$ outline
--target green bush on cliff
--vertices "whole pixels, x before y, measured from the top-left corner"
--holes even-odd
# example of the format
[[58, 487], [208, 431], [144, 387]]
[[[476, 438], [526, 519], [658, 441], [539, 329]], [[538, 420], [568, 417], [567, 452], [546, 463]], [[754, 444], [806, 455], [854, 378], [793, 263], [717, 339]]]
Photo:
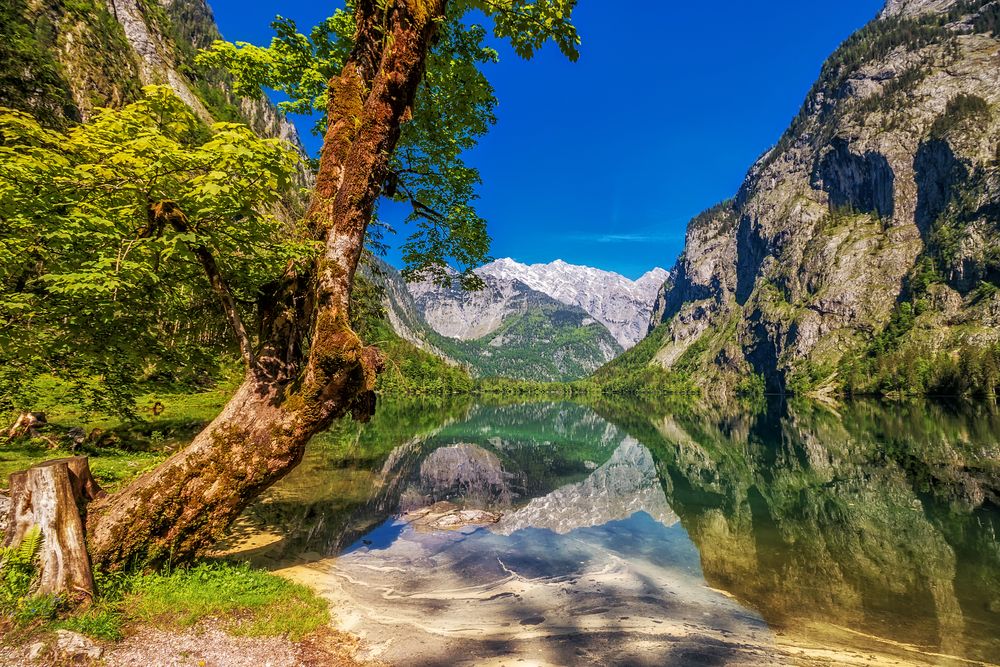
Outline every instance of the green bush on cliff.
[[984, 99], [976, 95], [961, 93], [950, 99], [943, 114], [936, 119], [931, 129], [931, 137], [936, 138], [945, 138], [949, 132], [967, 122], [976, 122], [981, 124], [988, 119], [991, 113], [989, 103]]

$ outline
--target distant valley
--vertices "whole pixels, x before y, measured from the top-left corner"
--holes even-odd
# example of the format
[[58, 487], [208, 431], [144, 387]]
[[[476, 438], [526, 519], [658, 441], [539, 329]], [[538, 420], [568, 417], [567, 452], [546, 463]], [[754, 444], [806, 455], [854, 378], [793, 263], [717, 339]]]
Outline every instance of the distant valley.
[[613, 272], [556, 261], [548, 264], [525, 265], [508, 258], [489, 263], [476, 271], [486, 285], [479, 291], [466, 291], [456, 287], [444, 288], [427, 281], [406, 285], [394, 268], [382, 266], [385, 308], [394, 332], [417, 347], [464, 367], [477, 377], [502, 377], [539, 381], [567, 381], [583, 378], [639, 342], [647, 333], [654, 302], [670, 273], [657, 267], [634, 281]]

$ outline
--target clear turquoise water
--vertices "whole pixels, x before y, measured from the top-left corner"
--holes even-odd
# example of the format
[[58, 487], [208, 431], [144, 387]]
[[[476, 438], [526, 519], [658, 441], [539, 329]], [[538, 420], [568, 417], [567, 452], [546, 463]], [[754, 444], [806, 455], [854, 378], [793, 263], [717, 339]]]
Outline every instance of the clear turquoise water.
[[[561, 585], [577, 618], [584, 611], [626, 629], [631, 620], [687, 613], [683, 597], [698, 589], [723, 592], [728, 602], [713, 601], [698, 621], [725, 632], [728, 622], [775, 637], [788, 634], [820, 646], [883, 652], [908, 660], [959, 664], [956, 659], [1000, 663], [1000, 413], [993, 405], [854, 402], [828, 407], [813, 404], [691, 405], [641, 403], [479, 405], [465, 399], [445, 402], [387, 402], [367, 427], [344, 422], [312, 444], [303, 465], [247, 514], [251, 527], [283, 536], [271, 554], [281, 559], [332, 559], [339, 571], [392, 564], [397, 605], [414, 604], [414, 615], [425, 614], [426, 594], [456, 579], [479, 588], [509, 575]], [[439, 501], [503, 514], [497, 525], [454, 532], [418, 529], [401, 516]], [[540, 628], [562, 616], [536, 599], [513, 620]], [[602, 599], [577, 581], [610, 567], [621, 567]], [[499, 596], [487, 605], [482, 596], [462, 602], [486, 614], [508, 613]]]

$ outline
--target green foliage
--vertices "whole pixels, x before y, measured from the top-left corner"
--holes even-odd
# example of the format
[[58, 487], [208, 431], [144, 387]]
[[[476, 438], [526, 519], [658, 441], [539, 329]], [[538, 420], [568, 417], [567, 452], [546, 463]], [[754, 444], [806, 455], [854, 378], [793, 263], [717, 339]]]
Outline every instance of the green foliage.
[[910, 343], [894, 351], [861, 363], [849, 364], [844, 388], [851, 394], [900, 395], [909, 396], [995, 396], [1000, 388], [1000, 349], [996, 346], [986, 347], [964, 344], [956, 350], [934, 350], [915, 343]]
[[[448, 285], [455, 279], [447, 269], [450, 264], [459, 268], [459, 281], [468, 288], [482, 285], [471, 270], [485, 262], [490, 245], [485, 223], [475, 210], [480, 173], [465, 163], [464, 156], [494, 124], [497, 100], [482, 68], [497, 61], [498, 52], [486, 43], [490, 31], [483, 24], [466, 22], [466, 16], [491, 19], [493, 36], [509, 41], [517, 54], [528, 59], [549, 40], [571, 59], [577, 59], [579, 39], [570, 19], [577, 0], [461, 0], [449, 3], [447, 17], [440, 23], [414, 107], [412, 121], [404, 125], [384, 193], [389, 197], [412, 206], [408, 222], [415, 228], [402, 247], [408, 280], [422, 275]], [[304, 35], [292, 20], [280, 16], [271, 24], [276, 34], [268, 47], [218, 41], [197, 58], [200, 65], [222, 69], [232, 75], [235, 93], [252, 97], [260, 96], [263, 88], [279, 91], [288, 99], [279, 105], [284, 112], [317, 116], [313, 132], [324, 133], [327, 123], [329, 81], [341, 71], [351, 51], [355, 32], [354, 2], [350, 2]]]
[[698, 230], [709, 224], [718, 220], [723, 216], [723, 223], [718, 229], [717, 233], [722, 236], [735, 228], [738, 222], [738, 216], [736, 212], [734, 199], [727, 199], [713, 206], [697, 215], [688, 223], [688, 231]]
[[670, 370], [663, 369], [655, 360], [656, 355], [663, 346], [669, 333], [668, 325], [660, 325], [636, 346], [596, 371], [590, 379], [606, 394], [639, 395], [692, 395], [698, 393], [691, 374], [701, 353], [707, 348], [707, 341], [700, 340], [694, 344]]
[[926, 305], [923, 301], [915, 303], [907, 302], [900, 303], [893, 312], [887, 325], [875, 338], [869, 347], [869, 355], [876, 357], [895, 350], [901, 341], [913, 328], [916, 318], [926, 309]]
[[[132, 415], [137, 379], [169, 369], [218, 364], [218, 357], [231, 346], [215, 295], [194, 253], [197, 248], [209, 248], [239, 302], [253, 303], [261, 286], [275, 279], [288, 263], [312, 255], [314, 245], [300, 241], [271, 211], [281, 195], [289, 190], [297, 159], [292, 150], [276, 140], [262, 140], [246, 127], [221, 122], [207, 130], [167, 88], [149, 87], [143, 99], [120, 110], [102, 110], [91, 123], [62, 133], [45, 129], [29, 116], [10, 110], [0, 110], [0, 401], [0, 411], [29, 406], [31, 383], [44, 372], [73, 383], [78, 401], [93, 410]], [[165, 201], [175, 202], [188, 218], [184, 228], [153, 223], [152, 206]]]
[[123, 598], [122, 607], [127, 619], [174, 628], [189, 627], [207, 618], [221, 618], [224, 630], [237, 636], [269, 636], [284, 635], [296, 641], [330, 622], [327, 603], [304, 587], [263, 571], [252, 569], [245, 564], [205, 561], [188, 568], [164, 572], [138, 575], [132, 580], [130, 590]]
[[474, 383], [468, 372], [462, 367], [450, 364], [438, 356], [424, 351], [399, 337], [387, 322], [382, 320], [368, 328], [363, 338], [377, 345], [386, 358], [386, 368], [378, 379], [378, 391], [384, 393], [414, 395], [445, 395], [470, 393]]
[[762, 399], [766, 392], [766, 381], [763, 374], [751, 373], [740, 381], [736, 387], [736, 391], [737, 395], [751, 399]]
[[464, 341], [430, 333], [430, 342], [449, 357], [470, 367], [477, 377], [569, 382], [586, 377], [606, 358], [607, 349], [621, 349], [606, 328], [590, 319], [585, 313], [548, 300], [532, 301], [517, 314], [507, 318], [496, 330], [478, 339]]
[[968, 123], [975, 123], [980, 131], [984, 130], [991, 113], [989, 103], [979, 96], [962, 93], [950, 99], [943, 114], [936, 119], [931, 129], [931, 138], [945, 138], [954, 128], [962, 126]]
[[7, 610], [16, 607], [28, 594], [35, 577], [35, 569], [36, 559], [42, 544], [42, 536], [39, 526], [34, 526], [26, 532], [20, 544], [9, 547], [0, 547], [0, 605]]
[[37, 560], [43, 540], [39, 526], [34, 526], [26, 532], [20, 544], [9, 547], [0, 547], [0, 616], [8, 616], [18, 625], [23, 626], [38, 620], [51, 619], [61, 605], [57, 596], [41, 596], [32, 594], [32, 590], [37, 574]]
[[831, 365], [803, 360], [786, 379], [786, 391], [795, 396], [805, 396], [818, 389], [833, 375], [834, 369]]
[[[55, 36], [51, 21], [46, 17], [33, 22], [28, 20], [28, 9], [25, 0], [11, 0], [0, 4], [0, 81], [0, 98], [5, 105], [29, 111], [50, 127], [65, 124], [66, 119], [78, 117], [78, 112], [73, 103], [69, 87], [53, 54]], [[32, 86], [26, 86], [24, 81], [31, 81]]]

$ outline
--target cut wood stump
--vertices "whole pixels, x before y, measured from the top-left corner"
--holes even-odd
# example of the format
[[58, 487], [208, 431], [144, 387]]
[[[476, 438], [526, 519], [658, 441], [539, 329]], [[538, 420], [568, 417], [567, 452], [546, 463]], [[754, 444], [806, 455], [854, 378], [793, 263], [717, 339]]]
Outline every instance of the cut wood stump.
[[80, 456], [49, 461], [10, 475], [10, 506], [5, 546], [17, 546], [33, 526], [39, 526], [42, 538], [39, 556], [39, 576], [36, 594], [65, 594], [76, 600], [93, 597], [94, 583], [90, 561], [86, 546], [83, 515], [88, 502], [105, 494], [91, 474], [88, 458]]

